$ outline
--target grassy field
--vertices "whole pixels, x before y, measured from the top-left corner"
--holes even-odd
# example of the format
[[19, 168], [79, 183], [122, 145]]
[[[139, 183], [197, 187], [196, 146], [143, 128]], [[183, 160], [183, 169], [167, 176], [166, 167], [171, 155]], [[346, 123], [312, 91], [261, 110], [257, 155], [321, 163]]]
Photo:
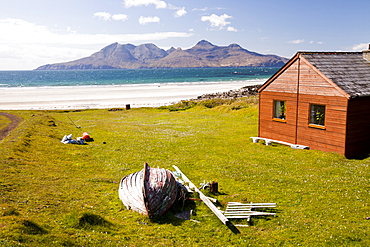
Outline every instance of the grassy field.
[[[370, 246], [370, 219], [370, 187], [369, 158], [361, 160], [349, 160], [338, 154], [309, 150], [296, 150], [280, 145], [253, 144], [249, 137], [257, 135], [258, 106], [254, 97], [215, 107], [213, 100], [194, 107], [189, 103], [182, 111], [175, 108], [143, 108], [119, 111], [97, 110], [71, 111], [8, 111], [25, 119], [18, 128], [0, 143], [0, 246], [268, 246]], [[159, 218], [149, 219], [125, 208], [117, 197], [118, 182], [124, 175], [141, 170], [145, 161], [152, 166], [173, 170], [172, 165], [177, 165], [196, 185], [205, 181], [218, 181], [220, 193], [212, 196], [218, 199], [220, 208], [224, 208], [227, 202], [276, 202], [276, 217], [253, 217], [249, 227], [238, 228], [240, 232], [236, 233], [221, 223], [202, 202], [187, 202], [184, 207], [195, 211], [191, 221], [177, 219], [173, 215], [175, 208]], [[86, 131], [96, 140], [85, 145], [66, 145], [59, 142], [65, 134], [72, 134], [77, 137]], [[247, 224], [246, 220], [233, 220], [233, 224]], [[6, 119], [0, 118], [0, 127], [5, 126]]]

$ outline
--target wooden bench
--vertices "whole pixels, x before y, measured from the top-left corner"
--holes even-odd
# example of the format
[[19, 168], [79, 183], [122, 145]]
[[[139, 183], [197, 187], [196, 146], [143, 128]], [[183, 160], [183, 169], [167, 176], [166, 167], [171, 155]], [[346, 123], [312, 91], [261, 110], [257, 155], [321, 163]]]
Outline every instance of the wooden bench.
[[253, 143], [258, 143], [259, 140], [265, 141], [265, 145], [271, 145], [272, 143], [276, 143], [289, 146], [292, 148], [297, 149], [307, 149], [308, 151], [309, 147], [307, 146], [302, 145], [287, 143], [289, 142], [280, 141], [267, 138], [255, 137], [249, 137], [253, 139]]

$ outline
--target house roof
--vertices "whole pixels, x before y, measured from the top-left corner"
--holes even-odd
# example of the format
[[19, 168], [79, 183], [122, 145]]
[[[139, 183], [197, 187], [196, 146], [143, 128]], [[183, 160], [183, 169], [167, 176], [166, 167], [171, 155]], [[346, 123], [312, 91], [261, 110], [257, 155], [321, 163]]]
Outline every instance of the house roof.
[[370, 61], [363, 58], [362, 52], [297, 52], [300, 54], [315, 67], [350, 96], [351, 98], [358, 97], [370, 96]]
[[274, 75], [260, 88], [259, 92], [263, 91], [277, 76], [284, 72], [285, 69], [291, 65], [297, 58], [302, 57], [345, 92], [349, 95], [350, 98], [370, 96], [370, 62], [364, 58], [362, 52], [299, 52]]

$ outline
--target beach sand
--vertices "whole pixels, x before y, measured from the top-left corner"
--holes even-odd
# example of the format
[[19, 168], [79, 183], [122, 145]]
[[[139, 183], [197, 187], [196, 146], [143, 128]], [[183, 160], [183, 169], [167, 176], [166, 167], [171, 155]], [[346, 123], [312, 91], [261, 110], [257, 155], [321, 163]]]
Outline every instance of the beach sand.
[[266, 80], [250, 80], [246, 81], [213, 82], [201, 83], [170, 83], [156, 84], [97, 86], [52, 87], [0, 88], [0, 110], [41, 110], [86, 109], [123, 108], [129, 104], [131, 108], [144, 107], [157, 107], [165, 105], [169, 105], [184, 100], [193, 99], [205, 94], [220, 92], [225, 92], [231, 90], [239, 89], [244, 86], [262, 84]]

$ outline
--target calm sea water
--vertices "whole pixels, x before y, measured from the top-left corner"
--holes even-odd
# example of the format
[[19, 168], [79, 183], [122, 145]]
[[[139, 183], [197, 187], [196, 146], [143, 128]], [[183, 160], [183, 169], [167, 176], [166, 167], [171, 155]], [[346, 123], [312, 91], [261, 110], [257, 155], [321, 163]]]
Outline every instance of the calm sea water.
[[119, 70], [77, 70], [55, 71], [0, 71], [0, 87], [42, 87], [65, 86], [105, 85], [141, 84], [166, 83], [184, 83], [207, 82], [236, 81], [259, 79], [264, 79], [268, 78], [276, 72], [280, 68], [270, 67], [244, 67], [242, 68], [238, 67], [236, 68], [192, 68], [170, 69], [141, 69]]

